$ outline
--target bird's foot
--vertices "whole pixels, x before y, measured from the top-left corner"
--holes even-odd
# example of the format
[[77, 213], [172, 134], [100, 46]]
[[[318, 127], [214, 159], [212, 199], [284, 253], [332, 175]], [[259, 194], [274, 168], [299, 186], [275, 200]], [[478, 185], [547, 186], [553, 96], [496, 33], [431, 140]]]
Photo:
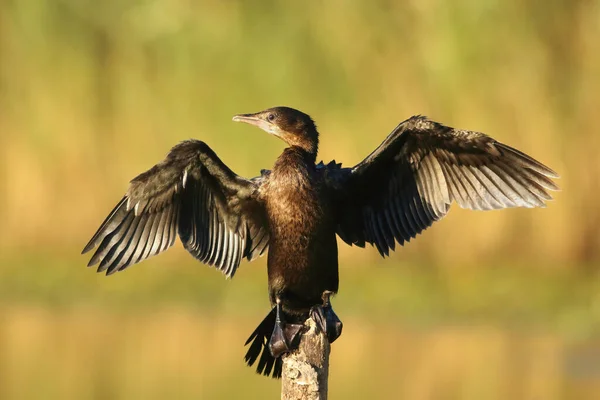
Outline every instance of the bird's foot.
[[281, 306], [278, 301], [276, 308], [276, 319], [275, 326], [269, 341], [269, 349], [272, 356], [277, 358], [290, 351], [295, 346], [300, 333], [304, 325], [286, 323], [283, 317], [283, 313], [281, 311]]
[[324, 304], [312, 307], [310, 315], [315, 321], [321, 330], [321, 331], [325, 333], [330, 343], [333, 343], [342, 333], [343, 324], [333, 310], [330, 303], [330, 297], [333, 292], [325, 291], [323, 294], [323, 303]]

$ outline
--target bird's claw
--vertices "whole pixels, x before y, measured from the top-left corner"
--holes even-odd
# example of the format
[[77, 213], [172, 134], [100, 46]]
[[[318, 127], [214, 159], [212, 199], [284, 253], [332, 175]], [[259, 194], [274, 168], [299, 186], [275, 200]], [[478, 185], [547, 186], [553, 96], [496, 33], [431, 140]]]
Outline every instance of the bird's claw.
[[273, 357], [277, 358], [288, 352], [297, 345], [297, 341], [300, 337], [299, 333], [300, 333], [304, 325], [286, 323], [281, 312], [281, 307], [279, 303], [276, 306], [276, 321], [273, 332], [269, 341], [269, 351]]
[[332, 309], [329, 299], [330, 292], [325, 292], [323, 296], [323, 305], [313, 306], [311, 309], [310, 315], [317, 324], [320, 330], [325, 333], [330, 343], [332, 343], [341, 335], [343, 326], [341, 321]]

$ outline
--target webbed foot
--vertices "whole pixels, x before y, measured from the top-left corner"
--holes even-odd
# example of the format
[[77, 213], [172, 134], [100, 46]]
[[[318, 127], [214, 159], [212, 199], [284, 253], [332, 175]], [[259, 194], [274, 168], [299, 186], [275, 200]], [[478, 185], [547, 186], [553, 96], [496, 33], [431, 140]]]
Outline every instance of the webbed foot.
[[310, 314], [320, 328], [326, 335], [330, 343], [332, 343], [341, 335], [343, 326], [342, 322], [337, 316], [331, 307], [330, 298], [332, 292], [326, 291], [323, 294], [323, 304], [319, 306], [314, 306], [311, 310]]
[[276, 358], [291, 350], [297, 343], [296, 343], [300, 336], [299, 334], [304, 326], [300, 324], [296, 324], [286, 323], [283, 316], [280, 303], [277, 301], [276, 308], [276, 319], [274, 329], [270, 338], [269, 345], [269, 349], [272, 356]]

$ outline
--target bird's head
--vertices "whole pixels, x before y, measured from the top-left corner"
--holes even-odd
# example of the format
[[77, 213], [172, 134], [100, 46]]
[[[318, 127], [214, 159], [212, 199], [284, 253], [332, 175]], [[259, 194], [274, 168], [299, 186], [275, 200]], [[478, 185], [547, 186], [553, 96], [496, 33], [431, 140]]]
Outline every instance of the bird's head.
[[289, 145], [299, 147], [312, 154], [316, 155], [318, 147], [318, 133], [314, 122], [309, 115], [295, 109], [287, 107], [273, 107], [257, 113], [251, 114], [241, 114], [233, 116], [233, 121], [246, 123], [257, 126], [267, 132], [280, 138]]

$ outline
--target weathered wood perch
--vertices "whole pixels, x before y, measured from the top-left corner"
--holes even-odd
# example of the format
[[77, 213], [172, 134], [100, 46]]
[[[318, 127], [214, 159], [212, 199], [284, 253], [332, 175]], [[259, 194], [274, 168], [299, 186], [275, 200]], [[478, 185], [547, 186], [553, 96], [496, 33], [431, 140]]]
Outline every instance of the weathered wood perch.
[[305, 331], [302, 336], [300, 341], [299, 348], [288, 354], [283, 357], [282, 385], [281, 396], [281, 400], [326, 400], [328, 388], [328, 373], [330, 349], [330, 345], [328, 340], [324, 333], [319, 330], [315, 321], [310, 317], [305, 323]]

